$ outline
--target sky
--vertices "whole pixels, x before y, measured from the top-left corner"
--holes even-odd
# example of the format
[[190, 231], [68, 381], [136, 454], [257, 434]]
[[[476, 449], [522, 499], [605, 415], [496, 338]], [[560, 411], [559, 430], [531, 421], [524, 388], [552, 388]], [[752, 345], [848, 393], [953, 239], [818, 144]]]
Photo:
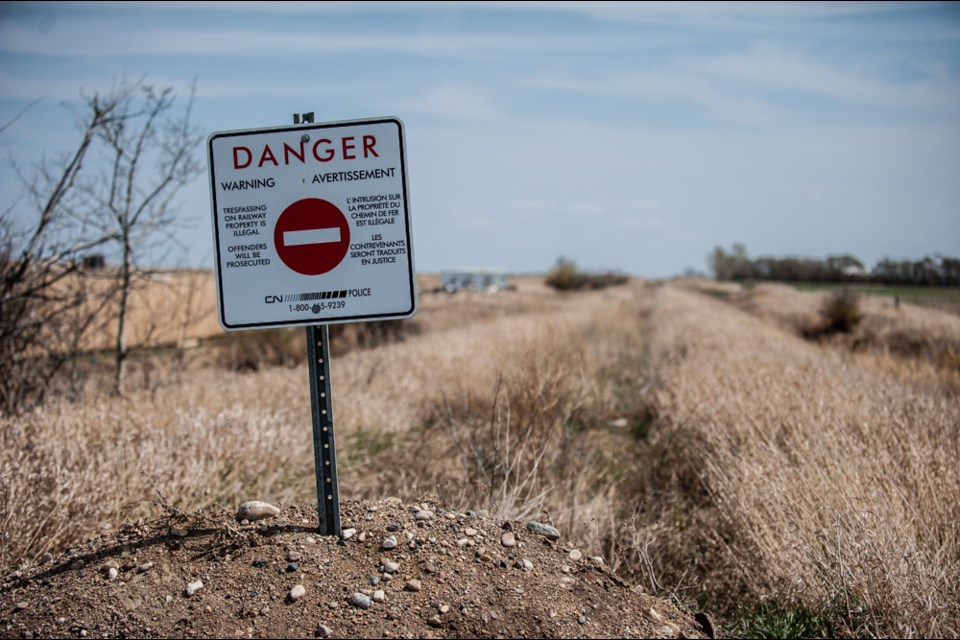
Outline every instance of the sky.
[[[708, 272], [707, 257], [715, 247], [743, 243], [750, 255], [822, 257], [850, 252], [870, 266], [881, 260], [960, 255], [960, 3], [868, 3], [608, 2], [528, 3], [48, 2], [0, 3], [0, 126], [0, 210], [9, 216], [27, 216], [10, 159], [24, 167], [77, 146], [73, 112], [82, 93], [106, 92], [121, 78], [140, 78], [175, 89], [182, 105], [195, 81], [193, 121], [205, 134], [291, 124], [293, 113], [314, 111], [318, 122], [396, 116], [405, 123], [413, 249], [418, 271], [479, 267], [543, 273], [562, 257], [587, 270], [616, 270], [644, 277], [669, 277], [689, 270]], [[213, 267], [210, 185], [205, 173], [178, 194], [176, 201], [183, 226], [177, 264]]]

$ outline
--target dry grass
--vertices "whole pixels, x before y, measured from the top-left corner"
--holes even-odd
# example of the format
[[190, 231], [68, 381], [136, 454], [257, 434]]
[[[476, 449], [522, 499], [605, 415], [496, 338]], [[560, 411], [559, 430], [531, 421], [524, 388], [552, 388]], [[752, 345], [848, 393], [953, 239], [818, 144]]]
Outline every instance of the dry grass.
[[[591, 554], [603, 554], [611, 567], [656, 591], [696, 600], [729, 614], [762, 602], [803, 608], [828, 618], [835, 633], [918, 636], [960, 634], [960, 434], [960, 405], [949, 359], [937, 359], [934, 344], [949, 354], [960, 319], [919, 308], [886, 309], [879, 301], [866, 301], [863, 325], [870, 328], [874, 346], [855, 349], [852, 342], [808, 342], [797, 336], [796, 319], [816, 316], [822, 296], [762, 285], [756, 294], [721, 288], [712, 297], [643, 283], [571, 296], [557, 295], [531, 279], [513, 293], [422, 296], [417, 332], [401, 340], [336, 356], [332, 365], [341, 493], [347, 498], [398, 496], [406, 500], [437, 499], [452, 508], [487, 509], [501, 517], [550, 519]], [[152, 380], [123, 400], [97, 391], [95, 374], [82, 404], [53, 403], [30, 415], [0, 420], [0, 565], [9, 568], [145, 512], [155, 483], [175, 506], [187, 509], [246, 500], [315, 501], [307, 367], [272, 367], [245, 374], [224, 370], [198, 351], [196, 360]], [[906, 334], [927, 346], [914, 352], [888, 346]], [[749, 303], [749, 314], [728, 302]]]
[[[594, 427], [584, 406], [607, 418], [601, 399], [593, 399], [596, 369], [619, 352], [610, 342], [629, 340], [606, 329], [619, 322], [627, 333], [638, 332], [640, 316], [620, 310], [631, 301], [624, 293], [604, 292], [558, 303], [557, 297], [537, 290], [486, 297], [425, 300], [419, 321], [430, 329], [424, 335], [374, 349], [353, 351], [332, 361], [342, 492], [345, 497], [394, 494], [408, 499], [438, 493], [458, 504], [515, 515], [549, 507], [558, 523], [590, 518], [582, 495], [559, 495], [570, 479], [580, 482], [589, 476], [570, 474], [569, 460], [585, 466], [594, 454], [589, 446], [573, 452], [572, 433]], [[5, 566], [28, 560], [142, 512], [128, 504], [153, 497], [151, 480], [179, 507], [189, 509], [215, 502], [234, 504], [244, 499], [313, 501], [313, 465], [306, 366], [242, 374], [208, 367], [188, 367], [180, 379], [154, 372], [151, 385], [119, 398], [89, 389], [83, 404], [55, 403], [30, 415], [0, 422], [0, 535], [4, 536], [0, 561]], [[503, 455], [514, 467], [495, 471], [478, 492], [471, 489], [483, 470], [469, 467], [469, 448], [489, 446], [477, 440], [467, 442], [469, 427], [477, 422], [474, 409], [486, 420], [494, 413], [492, 449], [486, 452], [494, 466]], [[450, 307], [462, 307], [459, 322], [451, 317]]]
[[703, 590], [722, 601], [734, 592], [757, 602], [768, 597], [826, 612], [858, 634], [910, 636], [955, 635], [959, 633], [960, 523], [960, 433], [960, 406], [951, 395], [902, 384], [898, 379], [856, 366], [837, 352], [809, 344], [755, 318], [704, 297], [669, 289], [663, 291], [653, 320], [658, 361], [662, 364], [658, 407], [661, 414], [686, 431], [686, 464], [696, 471], [713, 507], [691, 535], [703, 546], [711, 564], [702, 568]]

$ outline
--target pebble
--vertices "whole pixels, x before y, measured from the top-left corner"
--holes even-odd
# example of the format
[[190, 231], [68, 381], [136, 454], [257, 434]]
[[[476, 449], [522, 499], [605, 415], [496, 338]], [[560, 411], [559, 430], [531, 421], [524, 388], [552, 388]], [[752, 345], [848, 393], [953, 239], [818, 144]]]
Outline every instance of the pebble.
[[26, 610], [29, 606], [28, 602], [23, 601], [15, 603], [14, 608], [15, 611], [21, 611]]
[[396, 572], [399, 568], [399, 563], [389, 560], [384, 560], [382, 563], [383, 572], [391, 574]]
[[582, 552], [578, 549], [574, 549], [569, 552], [568, 556], [570, 560], [575, 562], [581, 560], [583, 556]]
[[53, 559], [53, 555], [48, 552], [44, 552], [46, 553], [42, 554], [39, 560], [40, 564], [45, 564], [51, 562]]
[[359, 592], [355, 592], [350, 598], [350, 603], [354, 606], [361, 609], [369, 609], [372, 605], [372, 601], [370, 597], [365, 594]]
[[517, 544], [516, 538], [512, 532], [505, 532], [501, 537], [501, 544], [505, 547], [515, 547]]
[[299, 562], [301, 559], [301, 554], [296, 551], [290, 551], [287, 555], [287, 560], [291, 562]]
[[364, 532], [360, 532], [358, 539], [359, 542], [365, 542], [367, 535], [365, 531]]
[[111, 567], [107, 570], [107, 579], [112, 581], [118, 577], [119, 573], [117, 568]]
[[342, 531], [342, 536], [344, 540], [352, 538], [358, 531], [354, 528], [348, 528], [343, 530]]
[[526, 570], [531, 570], [533, 567], [533, 563], [527, 559], [518, 560], [513, 564], [514, 568]]
[[382, 542], [382, 549], [388, 550], [396, 548], [398, 544], [397, 540], [395, 536], [389, 536]]
[[443, 623], [439, 615], [434, 615], [427, 620], [428, 624], [433, 627], [437, 628], [438, 627], [442, 627]]
[[321, 624], [317, 628], [314, 635], [320, 638], [326, 638], [332, 635], [333, 631], [330, 627]]
[[529, 521], [526, 526], [529, 531], [535, 534], [544, 536], [552, 540], [556, 540], [560, 538], [560, 533], [558, 529], [550, 525], [534, 521]]
[[185, 529], [176, 527], [171, 527], [169, 531], [170, 535], [181, 538], [187, 536], [189, 532]]
[[301, 584], [298, 584], [293, 587], [289, 593], [289, 598], [291, 602], [296, 602], [302, 598], [305, 595], [306, 591], [305, 587]]
[[404, 585], [404, 590], [412, 592], [419, 592], [422, 588], [422, 584], [420, 580], [416, 579], [409, 579]]
[[375, 590], [372, 597], [373, 601], [379, 603], [384, 603], [386, 599], [385, 590]]
[[280, 515], [280, 509], [272, 504], [260, 501], [248, 501], [239, 506], [236, 516], [237, 520], [245, 520], [252, 522]]
[[456, 543], [458, 547], [472, 546], [475, 544], [473, 540], [469, 538], [461, 538]]
[[673, 628], [669, 625], [665, 625], [660, 628], [658, 632], [658, 635], [668, 638], [672, 638], [676, 635]]
[[190, 597], [196, 594], [199, 590], [203, 588], [204, 586], [203, 582], [199, 580], [195, 581], [187, 584], [185, 591], [187, 597]]
[[467, 528], [466, 528], [464, 532], [467, 536], [471, 537], [475, 537], [478, 533], [478, 530], [474, 528], [469, 527]]
[[648, 612], [648, 616], [655, 622], [662, 622], [662, 617], [654, 608], [650, 608]]
[[141, 564], [137, 568], [138, 572], [143, 573], [150, 570], [155, 564], [151, 562], [146, 562]]
[[415, 520], [422, 521], [429, 520], [434, 517], [434, 513], [429, 510], [424, 509], [416, 512], [415, 516]]

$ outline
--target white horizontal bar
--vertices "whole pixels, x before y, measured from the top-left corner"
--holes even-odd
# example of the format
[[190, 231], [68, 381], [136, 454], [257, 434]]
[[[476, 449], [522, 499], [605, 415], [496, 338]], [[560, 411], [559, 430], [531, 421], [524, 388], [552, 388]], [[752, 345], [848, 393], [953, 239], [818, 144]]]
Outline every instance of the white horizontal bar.
[[284, 246], [292, 246], [327, 243], [335, 243], [341, 241], [340, 227], [333, 227], [331, 228], [324, 228], [289, 231], [283, 232], [283, 238]]

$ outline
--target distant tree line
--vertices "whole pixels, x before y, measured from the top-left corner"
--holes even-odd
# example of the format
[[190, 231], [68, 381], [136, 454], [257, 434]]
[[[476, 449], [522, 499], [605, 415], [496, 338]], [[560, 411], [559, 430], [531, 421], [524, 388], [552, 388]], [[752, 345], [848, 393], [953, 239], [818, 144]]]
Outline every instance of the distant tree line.
[[840, 283], [849, 282], [898, 285], [937, 286], [960, 286], [960, 259], [937, 255], [917, 260], [894, 260], [886, 257], [868, 271], [862, 261], [849, 254], [828, 257], [824, 259], [788, 257], [783, 258], [769, 257], [750, 258], [744, 245], [735, 243], [729, 252], [718, 246], [709, 256], [709, 264], [717, 280], [743, 280]]

